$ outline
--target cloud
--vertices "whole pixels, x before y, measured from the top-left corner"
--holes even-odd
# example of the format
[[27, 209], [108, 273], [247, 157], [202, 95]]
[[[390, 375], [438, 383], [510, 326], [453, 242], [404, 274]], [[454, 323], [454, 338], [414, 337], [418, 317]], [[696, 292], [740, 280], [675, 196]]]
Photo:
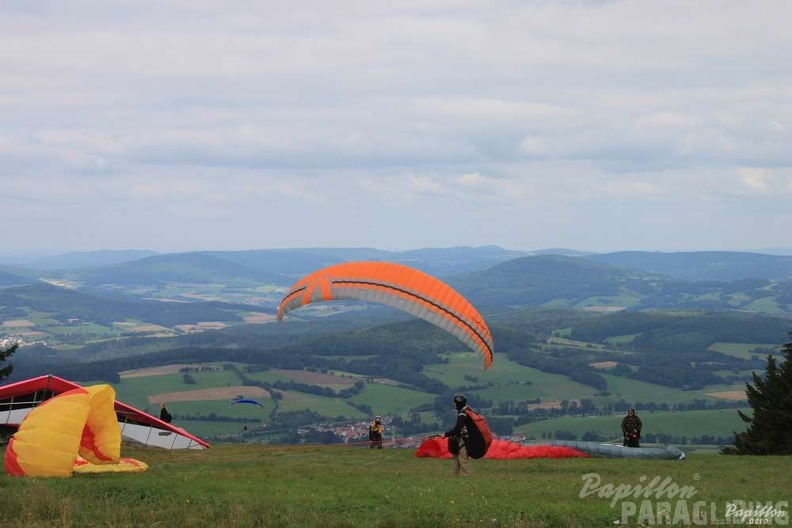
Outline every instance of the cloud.
[[[657, 248], [789, 246], [792, 219], [781, 205], [792, 193], [792, 74], [788, 67], [790, 3], [770, 0], [750, 5], [740, 1], [552, 2], [490, 3], [442, 0], [398, 2], [235, 2], [162, 0], [125, 3], [83, 0], [70, 3], [0, 3], [0, 176], [2, 221], [17, 220], [13, 244], [31, 249], [83, 249], [86, 244], [163, 249], [333, 244], [390, 247], [496, 244], [529, 250], [543, 245], [603, 249], [655, 244]], [[91, 236], [75, 233], [88, 224], [98, 231]], [[253, 233], [238, 226], [260, 226]]]

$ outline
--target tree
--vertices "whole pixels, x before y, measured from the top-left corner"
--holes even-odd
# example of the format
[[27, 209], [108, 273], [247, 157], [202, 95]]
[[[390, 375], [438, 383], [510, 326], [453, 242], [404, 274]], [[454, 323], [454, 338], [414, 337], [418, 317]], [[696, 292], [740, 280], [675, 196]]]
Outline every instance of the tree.
[[[0, 350], [0, 366], [4, 362], [6, 362], [11, 355], [17, 350], [19, 344], [14, 344], [9, 348], [5, 350]], [[4, 367], [0, 369], [0, 382], [6, 379], [12, 373], [13, 367], [10, 363]]]
[[792, 455], [792, 341], [783, 346], [782, 353], [784, 359], [779, 365], [774, 356], [768, 356], [766, 371], [762, 377], [753, 372], [753, 385], [746, 383], [746, 394], [753, 411], [753, 418], [739, 411], [738, 412], [743, 421], [749, 424], [747, 431], [735, 435], [735, 453], [757, 455]]

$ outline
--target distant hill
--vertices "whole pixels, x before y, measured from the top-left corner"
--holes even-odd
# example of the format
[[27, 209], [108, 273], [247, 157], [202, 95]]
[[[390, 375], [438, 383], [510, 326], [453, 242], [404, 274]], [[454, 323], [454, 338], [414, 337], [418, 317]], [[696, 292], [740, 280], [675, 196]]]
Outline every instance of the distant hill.
[[0, 287], [15, 286], [35, 283], [37, 280], [18, 274], [0, 270]]
[[628, 298], [633, 299], [632, 304], [642, 297], [661, 291], [657, 285], [669, 280], [659, 276], [590, 261], [585, 259], [555, 255], [541, 255], [520, 258], [496, 265], [488, 269], [456, 277], [450, 281], [451, 285], [462, 291], [476, 304], [513, 306], [517, 307], [536, 306], [553, 303], [557, 306], [575, 306], [591, 297]]
[[60, 277], [67, 280], [94, 287], [105, 284], [122, 285], [155, 285], [167, 283], [192, 283], [249, 284], [264, 282], [284, 283], [289, 282], [284, 275], [256, 269], [238, 263], [211, 252], [191, 252], [160, 255], [149, 257], [134, 261], [97, 268], [88, 268], [63, 272]]
[[510, 260], [528, 255], [527, 252], [508, 250], [495, 246], [474, 247], [428, 248], [398, 252], [392, 254], [390, 261], [412, 266], [425, 272], [440, 277], [445, 277], [477, 270], [481, 270]]
[[792, 312], [792, 280], [770, 282], [766, 279], [721, 280], [697, 281], [677, 279], [666, 275], [598, 262], [588, 258], [541, 255], [516, 259], [488, 269], [451, 278], [449, 282], [478, 306], [525, 307], [545, 306], [602, 309], [674, 309], [741, 310], [777, 314]]
[[74, 269], [98, 267], [132, 261], [151, 256], [156, 255], [156, 252], [148, 250], [100, 250], [96, 251], [72, 252], [38, 259], [27, 262], [26, 266], [30, 268], [41, 270]]
[[526, 255], [525, 252], [509, 250], [494, 246], [470, 247], [465, 246], [446, 248], [427, 248], [397, 252], [368, 248], [328, 248], [274, 249], [210, 253], [258, 270], [290, 277], [294, 279], [326, 266], [349, 261], [387, 261], [409, 265], [430, 274], [442, 277], [487, 268], [493, 265]]
[[522, 256], [523, 252], [506, 250], [493, 245], [478, 248], [466, 247], [412, 250], [403, 252], [392, 252], [369, 248], [320, 248], [190, 252], [156, 255], [132, 261], [98, 267], [54, 270], [47, 273], [47, 277], [69, 281], [83, 286], [92, 287], [103, 285], [153, 285], [167, 283], [185, 283], [237, 285], [270, 284], [287, 286], [308, 273], [329, 265], [347, 261], [368, 260], [384, 260], [407, 264], [437, 276], [445, 276], [481, 269]]
[[774, 279], [785, 280], [792, 279], [792, 256], [771, 255], [745, 252], [677, 252], [673, 253], [655, 252], [627, 251], [590, 255], [583, 258], [595, 262], [669, 276], [677, 279], [713, 281], [731, 281], [745, 279]]
[[[97, 297], [43, 283], [34, 285], [4, 288], [0, 290], [0, 319], [19, 317], [26, 310], [49, 314], [50, 318], [62, 324], [71, 321], [90, 322], [110, 327], [117, 321], [138, 320], [170, 327], [175, 325], [196, 323], [202, 321], [222, 321], [241, 322], [241, 317], [236, 313], [237, 307], [231, 304], [204, 302], [182, 303], [104, 298]], [[255, 307], [245, 307], [253, 312]]]
[[391, 252], [369, 248], [353, 248], [349, 249], [331, 248], [306, 248], [302, 249], [275, 249], [211, 252], [208, 253], [246, 267], [259, 273], [269, 275], [276, 283], [290, 284], [302, 276], [326, 266], [350, 260], [385, 260], [392, 256]]
[[528, 252], [532, 255], [550, 255], [573, 256], [586, 256], [596, 254], [592, 252], [588, 252], [565, 248], [549, 248]]

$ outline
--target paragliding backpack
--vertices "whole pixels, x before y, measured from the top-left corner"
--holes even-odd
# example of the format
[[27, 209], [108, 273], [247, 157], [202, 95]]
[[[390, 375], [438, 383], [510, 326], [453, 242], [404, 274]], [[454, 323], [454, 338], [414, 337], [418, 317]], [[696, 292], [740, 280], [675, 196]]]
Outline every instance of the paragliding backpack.
[[487, 452], [493, 440], [493, 435], [485, 418], [468, 407], [464, 411], [470, 419], [471, 424], [467, 426], [468, 432], [468, 437], [466, 446], [467, 452], [469, 457], [476, 459], [483, 457]]

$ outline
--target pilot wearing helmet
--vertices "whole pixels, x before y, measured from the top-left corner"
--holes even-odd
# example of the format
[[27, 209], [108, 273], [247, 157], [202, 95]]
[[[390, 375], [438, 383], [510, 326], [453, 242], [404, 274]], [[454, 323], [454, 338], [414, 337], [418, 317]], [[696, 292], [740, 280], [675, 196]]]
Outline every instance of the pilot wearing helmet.
[[452, 474], [455, 476], [467, 476], [471, 474], [471, 470], [469, 466], [469, 458], [467, 450], [468, 434], [468, 426], [471, 420], [465, 411], [467, 407], [467, 401], [464, 395], [458, 394], [453, 397], [453, 403], [457, 417], [454, 427], [441, 435], [441, 438], [448, 438], [448, 448], [452, 455]]

